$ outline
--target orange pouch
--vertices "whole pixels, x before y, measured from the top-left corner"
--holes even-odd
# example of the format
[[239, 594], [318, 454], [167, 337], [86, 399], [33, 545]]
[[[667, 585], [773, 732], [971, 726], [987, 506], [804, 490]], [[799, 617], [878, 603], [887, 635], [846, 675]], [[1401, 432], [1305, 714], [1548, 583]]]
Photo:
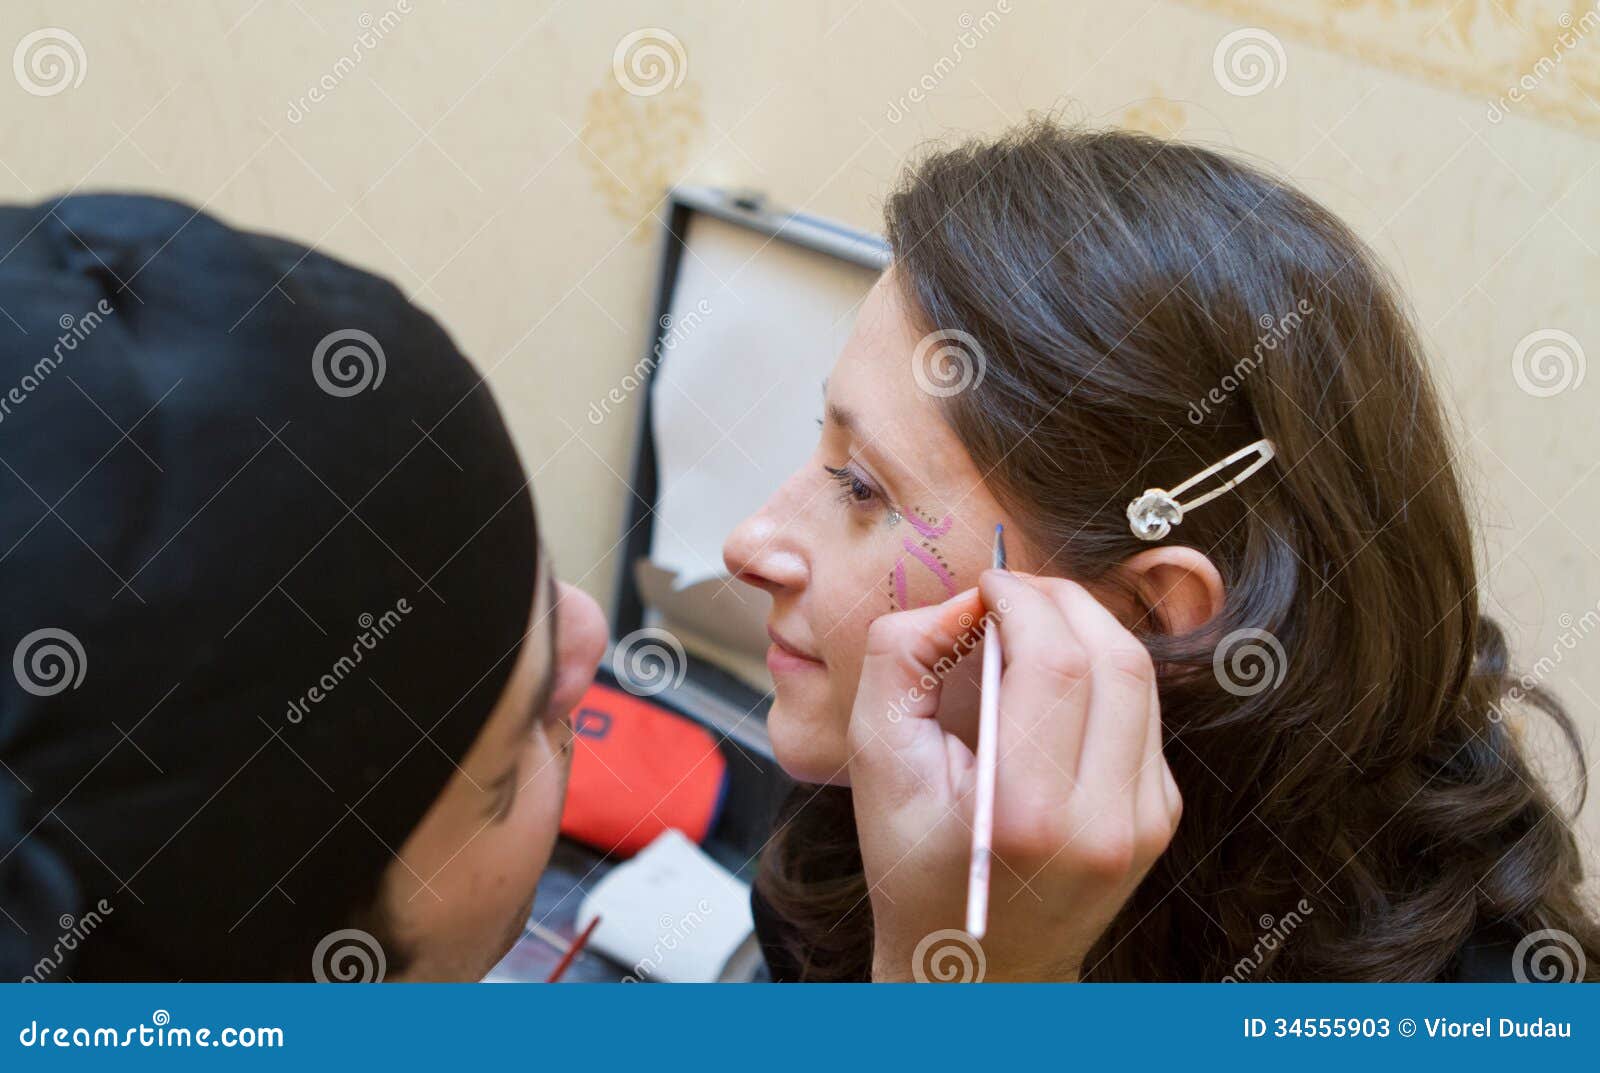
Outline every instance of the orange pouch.
[[606, 685], [592, 685], [574, 712], [574, 755], [561, 828], [562, 834], [608, 853], [631, 855], [645, 847], [667, 828], [676, 828], [695, 841], [702, 843], [716, 822], [727, 785], [727, 763], [708, 729], [653, 703]]

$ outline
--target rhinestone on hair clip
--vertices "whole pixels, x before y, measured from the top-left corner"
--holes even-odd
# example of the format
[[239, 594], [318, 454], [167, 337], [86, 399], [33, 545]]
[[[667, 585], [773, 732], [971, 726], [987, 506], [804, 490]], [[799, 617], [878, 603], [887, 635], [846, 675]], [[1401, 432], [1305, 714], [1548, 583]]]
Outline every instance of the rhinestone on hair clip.
[[[1127, 511], [1131, 532], [1141, 540], [1154, 541], [1164, 539], [1174, 526], [1181, 522], [1185, 513], [1205, 504], [1228, 491], [1266, 465], [1276, 455], [1272, 441], [1263, 439], [1242, 448], [1221, 461], [1194, 475], [1171, 490], [1156, 488], [1149, 489], [1129, 503]], [[1245, 467], [1218, 487], [1188, 502], [1180, 502], [1179, 495], [1251, 455], [1258, 456]]]

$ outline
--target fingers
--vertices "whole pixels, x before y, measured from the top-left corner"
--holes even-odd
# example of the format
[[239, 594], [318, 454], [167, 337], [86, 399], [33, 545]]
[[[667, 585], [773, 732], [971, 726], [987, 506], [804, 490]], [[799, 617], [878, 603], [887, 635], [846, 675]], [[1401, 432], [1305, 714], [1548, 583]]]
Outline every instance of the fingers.
[[1043, 584], [1063, 610], [1063, 614], [1091, 656], [1093, 686], [1078, 770], [1080, 793], [1073, 809], [1074, 840], [1079, 842], [1085, 862], [1109, 879], [1141, 876], [1170, 843], [1181, 811], [1181, 798], [1164, 757], [1160, 701], [1152, 661], [1145, 646], [1124, 627], [1109, 610], [1079, 584], [1053, 578]]
[[865, 656], [849, 727], [852, 785], [861, 788], [858, 771], [871, 780], [866, 792], [911, 790], [915, 784], [947, 779], [951, 764], [943, 730], [936, 720], [944, 680], [961, 654], [977, 646], [982, 605], [976, 589], [963, 592], [940, 604], [879, 617], [868, 628]]
[[984, 601], [998, 619], [1004, 660], [1000, 697], [996, 807], [997, 817], [1021, 817], [1052, 811], [1062, 804], [1073, 787], [1091, 694], [1087, 653], [1077, 641], [1059, 606], [1040, 588], [1039, 583], [1001, 571], [986, 571], [979, 580]]
[[[1122, 625], [1115, 616], [1079, 584], [1059, 580], [1048, 587], [1088, 655], [1093, 686], [1077, 774], [1081, 786], [1092, 798], [1109, 803], [1132, 792], [1145, 756], [1151, 723], [1155, 683], [1153, 663], [1145, 646]], [[1159, 736], [1158, 716], [1154, 725]]]
[[994, 571], [979, 580], [987, 604], [998, 609], [1006, 658], [1001, 708], [1000, 772], [997, 790], [997, 817], [1024, 837], [1044, 840], [1067, 833], [1086, 858], [1102, 858], [1119, 873], [1138, 859], [1148, 863], [1169, 841], [1181, 803], [1162, 754], [1160, 710], [1152, 660], [1142, 643], [1081, 585], [1058, 578], [1025, 578]]
[[1135, 827], [1144, 843], [1139, 856], [1152, 858], [1164, 850], [1175, 829], [1181, 809], [1181, 799], [1163, 753], [1159, 701], [1152, 681], [1144, 749], [1137, 777]]

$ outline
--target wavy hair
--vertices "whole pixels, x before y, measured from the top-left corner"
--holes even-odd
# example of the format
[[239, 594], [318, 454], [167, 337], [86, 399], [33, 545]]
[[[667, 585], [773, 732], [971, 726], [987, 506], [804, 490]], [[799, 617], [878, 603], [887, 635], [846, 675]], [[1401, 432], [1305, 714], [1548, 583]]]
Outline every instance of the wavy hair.
[[[1467, 946], [1489, 935], [1501, 951], [1546, 928], [1563, 932], [1596, 975], [1600, 935], [1579, 894], [1581, 859], [1568, 818], [1582, 806], [1585, 778], [1561, 801], [1533, 769], [1516, 727], [1533, 710], [1552, 718], [1583, 768], [1580, 739], [1564, 709], [1543, 690], [1516, 688], [1501, 631], [1480, 613], [1473, 531], [1446, 419], [1400, 293], [1368, 248], [1340, 221], [1297, 190], [1242, 162], [1202, 148], [1120, 131], [1081, 131], [1037, 118], [1001, 137], [937, 151], [909, 169], [885, 207], [896, 280], [926, 329], [967, 332], [984, 360], [983, 378], [945, 401], [947, 419], [1030, 545], [1050, 555], [1049, 571], [1090, 584], [1117, 584], [1119, 564], [1148, 545], [1132, 536], [1123, 508], [1146, 487], [1168, 487], [1261, 437], [1277, 445], [1274, 466], [1188, 518], [1167, 539], [1201, 549], [1219, 568], [1228, 594], [1219, 616], [1193, 636], [1163, 636], [1148, 613], [1138, 630], [1157, 660], [1167, 759], [1186, 798], [1173, 843], [1084, 961], [1086, 979], [1159, 981], [1240, 979], [1382, 981], [1451, 979]], [[848, 789], [800, 787], [764, 859], [758, 885], [805, 980], [864, 979], [871, 965], [871, 923]]]

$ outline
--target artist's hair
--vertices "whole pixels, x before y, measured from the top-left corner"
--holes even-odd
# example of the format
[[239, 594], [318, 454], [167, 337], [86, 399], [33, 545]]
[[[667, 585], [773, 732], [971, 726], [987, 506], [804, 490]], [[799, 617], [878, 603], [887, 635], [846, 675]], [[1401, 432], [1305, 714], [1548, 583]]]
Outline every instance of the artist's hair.
[[[1088, 583], [1116, 584], [1119, 563], [1150, 546], [1131, 535], [1124, 507], [1146, 487], [1169, 487], [1261, 437], [1279, 452], [1271, 467], [1190, 516], [1166, 539], [1206, 552], [1225, 580], [1226, 606], [1198, 635], [1161, 636], [1150, 619], [1142, 635], [1157, 659], [1167, 760], [1185, 797], [1174, 841], [1086, 959], [1089, 980], [1430, 980], [1447, 977], [1468, 938], [1488, 933], [1509, 944], [1544, 928], [1564, 931], [1593, 976], [1600, 967], [1600, 933], [1580, 900], [1581, 858], [1566, 816], [1581, 807], [1586, 779], [1558, 800], [1531, 767], [1518, 726], [1535, 709], [1552, 718], [1584, 768], [1576, 730], [1554, 698], [1513, 678], [1501, 630], [1480, 613], [1473, 533], [1445, 417], [1398, 290], [1365, 245], [1344, 224], [1300, 192], [1240, 161], [1202, 148], [1121, 131], [1077, 131], [1037, 118], [1001, 137], [938, 151], [910, 169], [885, 206], [896, 279], [926, 330], [960, 330], [975, 343], [983, 378], [947, 400], [947, 418], [994, 494], [1056, 573]], [[868, 975], [873, 935], [848, 789], [801, 786], [764, 859], [758, 885], [806, 979], [862, 979]]]

